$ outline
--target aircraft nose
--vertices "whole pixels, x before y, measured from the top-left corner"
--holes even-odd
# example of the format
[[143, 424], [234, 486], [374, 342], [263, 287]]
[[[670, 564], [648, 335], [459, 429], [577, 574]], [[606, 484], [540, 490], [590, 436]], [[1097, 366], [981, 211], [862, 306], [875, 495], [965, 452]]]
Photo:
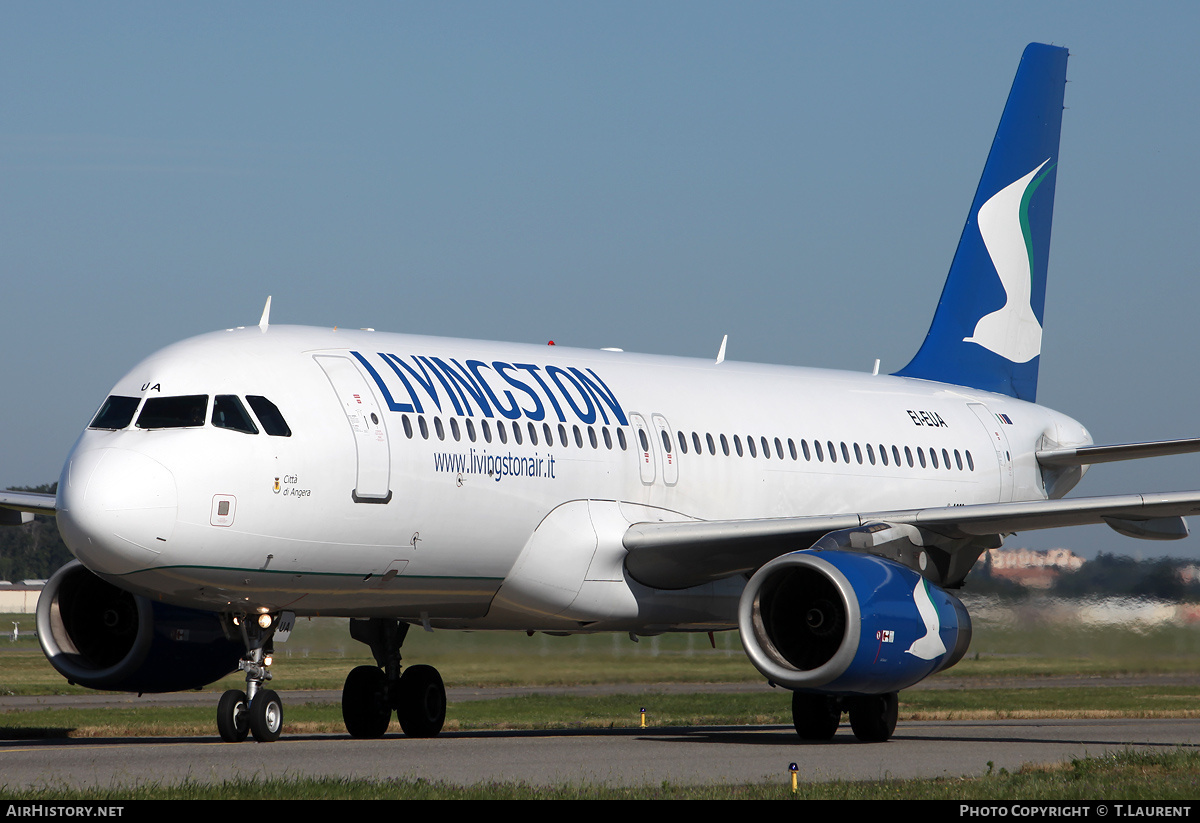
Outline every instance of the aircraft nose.
[[74, 453], [68, 461], [59, 484], [57, 518], [60, 532], [67, 545], [82, 562], [94, 571], [112, 574], [123, 574], [152, 565], [171, 539], [177, 515], [177, 488], [172, 474], [164, 465], [141, 453], [125, 449], [99, 448]]

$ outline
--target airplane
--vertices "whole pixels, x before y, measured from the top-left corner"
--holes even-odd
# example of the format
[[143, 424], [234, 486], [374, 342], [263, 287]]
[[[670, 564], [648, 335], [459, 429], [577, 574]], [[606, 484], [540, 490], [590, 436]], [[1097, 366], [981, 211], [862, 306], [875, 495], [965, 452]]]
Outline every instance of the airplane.
[[350, 617], [350, 636], [370, 647], [376, 663], [349, 671], [341, 700], [346, 729], [354, 737], [381, 738], [395, 714], [406, 736], [437, 736], [447, 712], [444, 683], [435, 667], [400, 662], [409, 628], [564, 633], [740, 632], [748, 658], [770, 684], [791, 690], [794, 727], [803, 740], [829, 740], [845, 715], [859, 741], [884, 742], [895, 733], [899, 692], [960, 660], [971, 642], [971, 617], [956, 595], [979, 556], [1012, 532], [1100, 522], [1136, 539], [1178, 539], [1188, 535], [1184, 517], [1200, 512], [1200, 491], [1066, 498], [1091, 464], [1199, 451], [1200, 438], [1097, 446], [1082, 424], [1036, 403], [1049, 246], [1068, 51], [1035, 43], [1025, 49], [927, 336], [911, 361], [892, 376], [744, 363], [699, 359], [271, 324], [269, 297], [259, 323], [191, 338], [150, 355], [117, 382], [65, 460], [56, 495], [0, 491], [4, 522], [50, 513], [76, 559], [51, 576], [38, 604], [37, 630], [48, 660], [67, 680], [90, 688], [142, 692], [192, 690], [241, 669], [247, 688], [226, 690], [217, 704], [217, 731], [225, 741], [277, 740], [283, 728], [283, 701], [268, 685], [273, 648], [302, 616]]

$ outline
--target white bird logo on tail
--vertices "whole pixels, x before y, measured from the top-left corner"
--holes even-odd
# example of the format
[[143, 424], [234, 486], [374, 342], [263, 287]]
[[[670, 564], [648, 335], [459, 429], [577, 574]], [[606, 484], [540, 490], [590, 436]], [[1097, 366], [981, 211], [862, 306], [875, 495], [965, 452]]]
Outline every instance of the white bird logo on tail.
[[964, 338], [964, 342], [976, 343], [1015, 363], [1026, 363], [1040, 354], [1042, 328], [1031, 305], [1032, 249], [1027, 216], [1029, 200], [1044, 176], [1033, 180], [1048, 162], [1049, 158], [1028, 174], [1002, 189], [981, 206], [978, 212], [978, 223], [981, 235], [1006, 294], [1006, 303], [1002, 308], [983, 317], [979, 320], [971, 337]]

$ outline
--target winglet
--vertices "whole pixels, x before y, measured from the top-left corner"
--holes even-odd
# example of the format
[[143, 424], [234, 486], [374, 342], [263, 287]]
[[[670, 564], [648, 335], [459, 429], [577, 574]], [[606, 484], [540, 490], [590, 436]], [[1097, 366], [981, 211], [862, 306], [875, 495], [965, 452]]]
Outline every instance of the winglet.
[[266, 332], [269, 326], [269, 319], [272, 297], [269, 295], [266, 300], [259, 324], [259, 327], [262, 332]]
[[726, 333], [723, 337], [716, 360], [716, 364], [720, 364], [724, 361], [725, 357], [728, 336]]
[[1039, 366], [1050, 235], [1068, 53], [1065, 48], [1034, 43], [1025, 48], [929, 332], [915, 358], [896, 375], [972, 387], [1035, 402]]

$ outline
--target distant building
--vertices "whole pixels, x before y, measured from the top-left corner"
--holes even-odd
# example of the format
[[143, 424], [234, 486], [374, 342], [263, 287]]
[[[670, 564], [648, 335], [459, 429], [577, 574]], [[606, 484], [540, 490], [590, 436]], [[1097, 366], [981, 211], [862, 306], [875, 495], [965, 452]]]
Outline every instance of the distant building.
[[35, 614], [38, 599], [45, 584], [45, 580], [26, 580], [15, 583], [6, 581], [0, 581], [0, 613], [19, 614]]
[[1200, 566], [1193, 564], [1189, 564], [1180, 567], [1178, 571], [1180, 579], [1187, 584], [1191, 584], [1200, 581]]
[[993, 577], [1005, 579], [1029, 588], [1049, 589], [1061, 573], [1078, 570], [1086, 561], [1066, 548], [1042, 550], [1033, 550], [1022, 548], [1013, 550], [991, 549], [986, 554], [986, 561]]

